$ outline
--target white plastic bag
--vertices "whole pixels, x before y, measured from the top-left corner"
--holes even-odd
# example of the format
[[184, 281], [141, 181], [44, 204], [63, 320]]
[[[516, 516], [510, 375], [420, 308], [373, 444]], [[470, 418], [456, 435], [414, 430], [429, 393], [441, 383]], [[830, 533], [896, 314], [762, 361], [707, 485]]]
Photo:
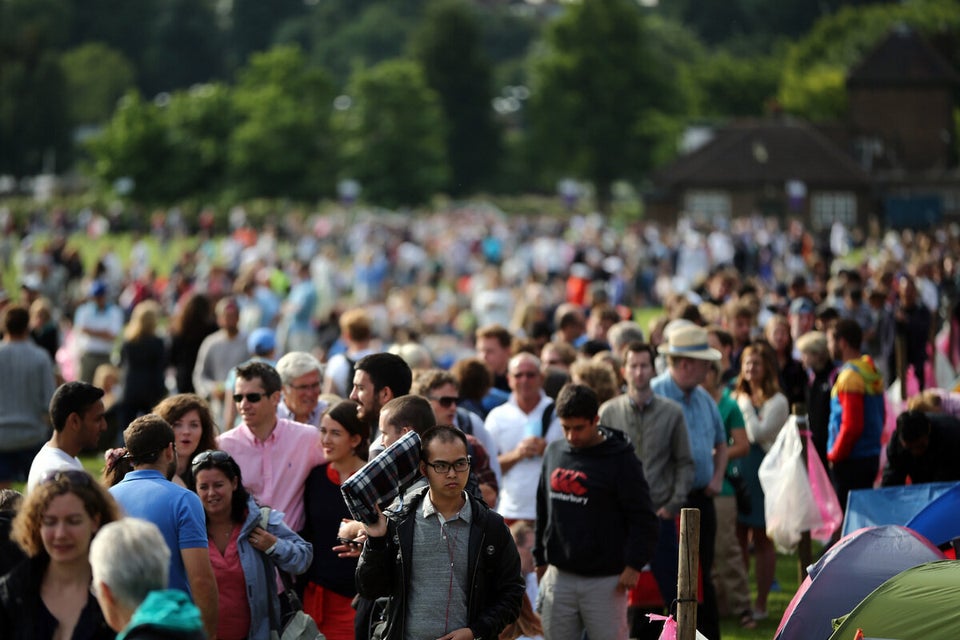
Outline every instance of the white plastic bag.
[[774, 444], [766, 455], [760, 466], [758, 475], [765, 497], [766, 533], [780, 552], [790, 553], [795, 550], [802, 532], [816, 529], [823, 526], [823, 520], [811, 489], [803, 456], [802, 442], [797, 429], [795, 416], [791, 416], [783, 426]]

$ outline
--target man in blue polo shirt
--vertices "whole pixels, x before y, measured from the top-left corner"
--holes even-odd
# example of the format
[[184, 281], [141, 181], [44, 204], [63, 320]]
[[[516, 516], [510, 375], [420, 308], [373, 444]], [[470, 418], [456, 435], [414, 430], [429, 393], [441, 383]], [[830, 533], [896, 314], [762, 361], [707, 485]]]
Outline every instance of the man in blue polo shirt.
[[176, 469], [175, 437], [172, 427], [158, 415], [150, 414], [136, 419], [125, 429], [126, 458], [134, 468], [109, 490], [128, 516], [144, 519], [157, 525], [171, 551], [169, 588], [181, 590], [191, 595], [201, 612], [208, 637], [215, 637], [218, 612], [218, 590], [210, 561], [204, 510], [197, 495], [171, 482]]
[[703, 381], [711, 362], [721, 359], [721, 352], [709, 347], [707, 331], [697, 325], [684, 325], [670, 332], [667, 343], [657, 349], [667, 358], [668, 370], [653, 380], [650, 385], [655, 394], [671, 399], [680, 404], [684, 414], [688, 431], [690, 448], [694, 463], [694, 476], [693, 487], [684, 506], [699, 509], [701, 514], [700, 563], [703, 577], [703, 604], [698, 608], [697, 629], [708, 638], [719, 639], [720, 633], [716, 594], [710, 577], [712, 569], [717, 522], [713, 498], [721, 490], [727, 463], [727, 447], [724, 426], [716, 405], [712, 398], [700, 385]]

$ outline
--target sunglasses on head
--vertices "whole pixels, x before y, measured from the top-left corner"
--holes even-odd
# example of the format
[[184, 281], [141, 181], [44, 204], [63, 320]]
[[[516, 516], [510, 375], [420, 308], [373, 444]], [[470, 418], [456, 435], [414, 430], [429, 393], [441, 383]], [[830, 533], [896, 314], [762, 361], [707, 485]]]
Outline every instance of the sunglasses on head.
[[229, 463], [233, 462], [232, 458], [226, 451], [218, 450], [206, 450], [195, 456], [191, 464], [192, 469], [195, 470], [200, 466], [208, 462], [211, 462], [215, 464], [221, 463]]
[[65, 483], [77, 486], [90, 486], [94, 479], [86, 471], [74, 469], [58, 469], [47, 472], [41, 479], [38, 484], [42, 485], [52, 483]]
[[252, 393], [240, 394], [234, 394], [233, 397], [234, 402], [238, 404], [245, 398], [251, 403], [256, 403], [260, 402], [263, 397], [268, 394], [256, 392], [250, 392]]
[[435, 397], [431, 396], [429, 399], [438, 403], [444, 408], [449, 408], [454, 405], [459, 403], [459, 398], [455, 396], [439, 396]]

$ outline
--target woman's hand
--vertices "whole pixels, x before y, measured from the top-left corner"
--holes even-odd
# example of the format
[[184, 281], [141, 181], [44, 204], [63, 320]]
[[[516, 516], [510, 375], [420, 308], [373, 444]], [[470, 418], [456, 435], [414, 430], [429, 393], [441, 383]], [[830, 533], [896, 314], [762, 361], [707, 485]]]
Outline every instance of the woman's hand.
[[251, 533], [248, 538], [248, 540], [253, 547], [262, 552], [266, 552], [266, 550], [271, 548], [277, 541], [277, 537], [262, 528], [258, 526]]

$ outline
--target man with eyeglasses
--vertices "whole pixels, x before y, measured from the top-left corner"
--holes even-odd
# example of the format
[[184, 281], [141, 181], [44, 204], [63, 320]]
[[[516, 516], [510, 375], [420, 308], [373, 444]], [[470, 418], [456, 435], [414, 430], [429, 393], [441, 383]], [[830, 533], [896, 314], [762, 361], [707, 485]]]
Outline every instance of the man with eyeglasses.
[[562, 425], [564, 440], [553, 442], [547, 448], [537, 491], [535, 541], [533, 553], [540, 579], [541, 616], [545, 637], [554, 640], [579, 640], [585, 631], [591, 640], [625, 640], [629, 637], [627, 619], [627, 594], [637, 583], [640, 571], [652, 557], [659, 529], [641, 464], [628, 438], [620, 431], [600, 426], [598, 413], [599, 405], [596, 393], [586, 385], [566, 384], [557, 395], [556, 412]]
[[278, 361], [276, 367], [282, 381], [282, 396], [277, 409], [277, 417], [313, 426], [319, 428], [322, 415], [328, 406], [327, 402], [319, 399], [323, 380], [321, 364], [312, 354], [301, 351], [294, 351], [286, 354]]
[[280, 402], [282, 382], [277, 370], [263, 362], [250, 362], [237, 368], [233, 399], [241, 418], [241, 425], [218, 436], [218, 446], [230, 454], [241, 469], [245, 487], [261, 504], [285, 513], [284, 522], [294, 531], [302, 531], [304, 524], [303, 493], [306, 479], [312, 468], [326, 461], [320, 443], [320, 431], [312, 426], [277, 417], [277, 409]]
[[485, 422], [485, 427], [496, 443], [502, 474], [500, 498], [498, 510], [510, 525], [517, 520], [533, 521], [536, 516], [536, 488], [540, 473], [543, 452], [549, 442], [560, 439], [562, 435], [560, 424], [550, 408], [553, 401], [544, 393], [540, 360], [532, 354], [522, 352], [511, 359], [508, 366], [508, 380], [512, 391], [508, 402], [490, 411]]
[[452, 426], [437, 426], [420, 435], [422, 447], [420, 469], [428, 485], [407, 494], [402, 510], [388, 518], [382, 513], [377, 523], [364, 526], [367, 538], [356, 572], [358, 591], [365, 598], [390, 597], [386, 613], [374, 635], [387, 640], [402, 640], [406, 638], [437, 638], [441, 640], [495, 639], [506, 625], [516, 620], [519, 614], [524, 588], [516, 546], [501, 516], [465, 491], [470, 464], [465, 435]]

